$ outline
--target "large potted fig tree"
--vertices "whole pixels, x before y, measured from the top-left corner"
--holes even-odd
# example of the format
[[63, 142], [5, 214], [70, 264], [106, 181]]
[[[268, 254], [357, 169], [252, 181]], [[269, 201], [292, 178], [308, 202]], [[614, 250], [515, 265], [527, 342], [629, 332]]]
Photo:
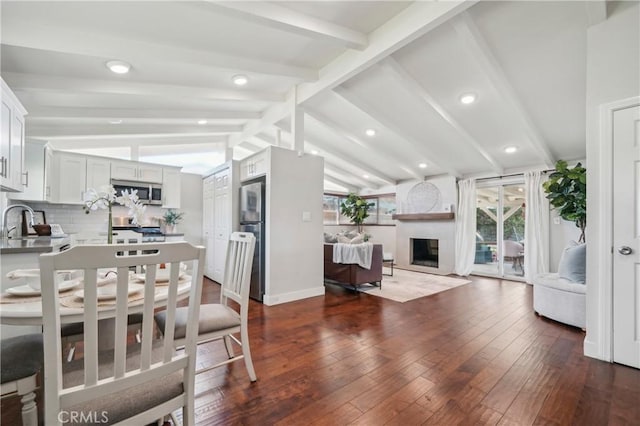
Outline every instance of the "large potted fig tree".
[[548, 181], [543, 183], [543, 188], [550, 203], [558, 212], [561, 218], [568, 221], [573, 221], [581, 231], [579, 242], [585, 242], [586, 212], [586, 169], [578, 162], [575, 167], [569, 168], [565, 160], [559, 160], [555, 166], [555, 171], [550, 174]]
[[349, 218], [356, 226], [358, 234], [362, 232], [362, 225], [364, 221], [369, 215], [368, 210], [376, 204], [372, 202], [368, 202], [363, 198], [351, 192], [341, 204], [341, 214]]

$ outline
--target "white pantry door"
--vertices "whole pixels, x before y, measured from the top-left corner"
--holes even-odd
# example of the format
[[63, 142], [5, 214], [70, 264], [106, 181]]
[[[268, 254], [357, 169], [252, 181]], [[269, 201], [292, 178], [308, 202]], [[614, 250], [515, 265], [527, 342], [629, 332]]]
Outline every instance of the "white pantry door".
[[640, 369], [640, 106], [614, 111], [613, 122], [613, 361]]

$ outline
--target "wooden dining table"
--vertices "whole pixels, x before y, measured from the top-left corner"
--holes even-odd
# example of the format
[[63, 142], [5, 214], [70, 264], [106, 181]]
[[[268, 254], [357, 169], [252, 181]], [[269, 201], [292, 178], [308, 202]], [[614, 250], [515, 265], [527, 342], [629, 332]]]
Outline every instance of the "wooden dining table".
[[[22, 297], [16, 297], [5, 293], [0, 294], [0, 323], [4, 325], [23, 326], [43, 326], [42, 301], [40, 296]], [[82, 282], [79, 278], [78, 286], [66, 291], [59, 293], [60, 305], [60, 318], [62, 324], [77, 323], [84, 321], [84, 310], [82, 306], [82, 298], [77, 295], [79, 290], [82, 290]], [[99, 317], [98, 330], [99, 336], [113, 336], [115, 324], [115, 300], [104, 300], [99, 302], [98, 319]], [[155, 282], [155, 303], [158, 308], [166, 302], [169, 287], [160, 282]], [[130, 295], [129, 314], [134, 314], [142, 312], [143, 306], [142, 291]], [[178, 293], [178, 301], [188, 297], [191, 284], [191, 276], [185, 275], [179, 280]], [[113, 345], [113, 338], [99, 338], [100, 349], [111, 349]], [[129, 280], [130, 284], [146, 284], [133, 276]], [[29, 327], [25, 327], [25, 334], [31, 332]], [[110, 284], [105, 282], [105, 286]]]

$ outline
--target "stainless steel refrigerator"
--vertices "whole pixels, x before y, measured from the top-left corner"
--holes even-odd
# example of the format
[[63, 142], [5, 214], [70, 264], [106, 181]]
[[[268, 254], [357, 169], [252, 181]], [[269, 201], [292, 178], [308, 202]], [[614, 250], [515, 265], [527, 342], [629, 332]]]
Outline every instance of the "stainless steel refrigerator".
[[262, 302], [265, 291], [265, 237], [265, 180], [262, 178], [257, 180], [243, 184], [240, 189], [240, 232], [252, 232], [256, 238], [256, 242], [252, 270], [251, 274], [250, 297]]

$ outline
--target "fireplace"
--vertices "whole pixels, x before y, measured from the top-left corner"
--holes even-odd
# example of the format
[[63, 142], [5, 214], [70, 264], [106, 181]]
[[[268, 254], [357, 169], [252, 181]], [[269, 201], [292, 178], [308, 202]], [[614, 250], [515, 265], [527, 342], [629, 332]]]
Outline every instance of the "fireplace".
[[438, 254], [439, 248], [439, 239], [432, 239], [410, 238], [410, 249], [411, 247], [410, 258], [411, 264], [416, 265], [437, 268], [439, 267], [439, 258]]

